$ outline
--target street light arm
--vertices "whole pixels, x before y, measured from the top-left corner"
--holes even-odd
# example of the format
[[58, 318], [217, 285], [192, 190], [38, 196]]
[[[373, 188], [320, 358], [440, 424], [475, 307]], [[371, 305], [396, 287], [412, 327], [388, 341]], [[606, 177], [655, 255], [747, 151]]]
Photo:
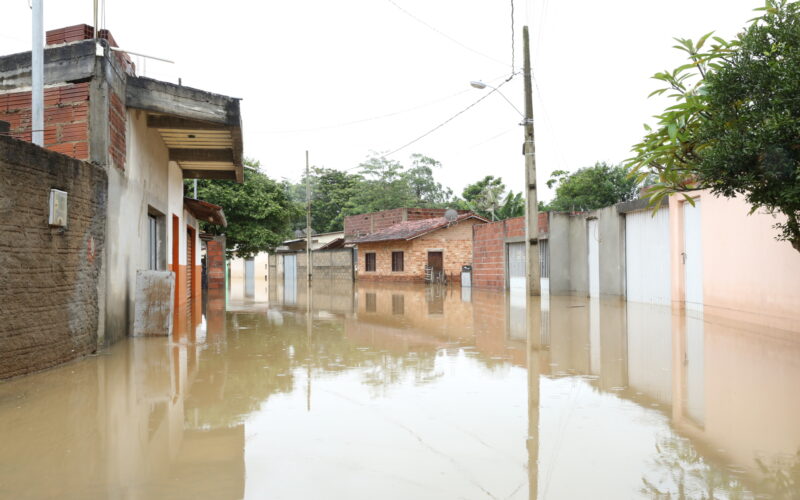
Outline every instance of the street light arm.
[[520, 111], [498, 88], [481, 81], [473, 81], [469, 83], [473, 87], [477, 89], [483, 89], [488, 88], [492, 89], [491, 92], [496, 92], [525, 119], [525, 114]]

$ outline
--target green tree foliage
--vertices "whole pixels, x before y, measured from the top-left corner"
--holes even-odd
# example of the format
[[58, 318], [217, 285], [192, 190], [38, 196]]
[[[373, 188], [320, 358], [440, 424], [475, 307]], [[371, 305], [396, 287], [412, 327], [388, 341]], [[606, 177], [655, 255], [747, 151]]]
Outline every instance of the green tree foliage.
[[[333, 232], [343, 230], [343, 222], [346, 208], [350, 202], [356, 195], [363, 179], [360, 175], [328, 168], [315, 167], [311, 169], [310, 186], [312, 195], [311, 200], [312, 228], [319, 233]], [[305, 175], [300, 183], [291, 186], [292, 198], [300, 208], [300, 214], [295, 220], [294, 228], [305, 228], [306, 223], [305, 216], [306, 194], [305, 184], [306, 180]]]
[[502, 220], [510, 218], [523, 216], [525, 211], [525, 200], [521, 192], [517, 193], [510, 191], [506, 192], [506, 187], [501, 178], [497, 178], [493, 176], [485, 176], [484, 178], [465, 187], [462, 193], [463, 200], [458, 200], [457, 208], [470, 210], [490, 220]]
[[[291, 220], [297, 216], [299, 207], [290, 200], [286, 186], [271, 179], [260, 171], [244, 168], [244, 182], [240, 184], [231, 181], [205, 180], [198, 180], [198, 198], [202, 200], [222, 206], [228, 223], [227, 227], [203, 223], [203, 230], [212, 234], [225, 234], [228, 256], [250, 257], [261, 251], [271, 250], [291, 234]], [[255, 168], [259, 168], [259, 162], [245, 159], [245, 165]]]
[[502, 179], [489, 175], [474, 183], [466, 186], [462, 192], [463, 199], [468, 202], [473, 202], [483, 195], [484, 191], [489, 190], [497, 190], [501, 193], [505, 191], [506, 187], [502, 181]]
[[[358, 166], [358, 172], [354, 174], [327, 168], [313, 168], [311, 172], [312, 228], [318, 232], [329, 232], [342, 230], [344, 216], [404, 207], [449, 208], [454, 204], [452, 191], [435, 180], [434, 171], [442, 166], [439, 161], [420, 154], [413, 154], [411, 158], [411, 166], [407, 167], [396, 161], [375, 154]], [[306, 181], [304, 177], [300, 183], [291, 185], [289, 189], [291, 197], [301, 211], [292, 222], [295, 228], [305, 228]]]
[[651, 203], [656, 204], [670, 193], [682, 193], [690, 200], [689, 191], [709, 188], [715, 194], [731, 197], [742, 194], [754, 211], [761, 208], [773, 213], [782, 213], [787, 219], [775, 226], [781, 231], [777, 239], [787, 240], [800, 252], [800, 99], [800, 3], [786, 0], [767, 0], [758, 17], [731, 42], [707, 34], [697, 41], [678, 39], [677, 48], [687, 53], [689, 62], [671, 72], [658, 73], [653, 77], [667, 85], [653, 94], [667, 94], [677, 102], [658, 115], [656, 128], [646, 127], [647, 135], [633, 150], [636, 155], [627, 164], [637, 176], [656, 175], [657, 182], [650, 191]]
[[547, 183], [548, 188], [556, 186], [555, 199], [543, 208], [547, 210], [558, 211], [592, 210], [608, 206], [620, 202], [634, 199], [638, 191], [639, 184], [637, 180], [629, 176], [626, 168], [622, 166], [612, 166], [602, 162], [598, 162], [593, 166], [580, 169], [573, 173], [560, 170], [554, 171]]

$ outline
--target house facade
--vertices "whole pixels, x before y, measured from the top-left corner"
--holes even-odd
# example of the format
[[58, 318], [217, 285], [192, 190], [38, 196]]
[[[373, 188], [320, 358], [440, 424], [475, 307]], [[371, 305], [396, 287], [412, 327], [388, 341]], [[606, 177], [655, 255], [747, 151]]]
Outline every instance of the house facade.
[[[89, 25], [49, 31], [44, 56], [44, 147], [102, 167], [108, 175], [107, 220], [102, 268], [99, 343], [110, 343], [132, 333], [137, 270], [171, 270], [176, 274], [174, 326], [178, 332], [200, 321], [201, 258], [198, 219], [221, 223], [219, 207], [199, 205], [184, 197], [184, 179], [203, 178], [243, 181], [241, 123], [239, 100], [171, 83], [137, 76], [133, 64], [124, 52], [117, 51], [113, 37], [105, 30], [93, 39], [94, 31]], [[31, 140], [31, 52], [0, 57], [0, 120], [10, 122], [9, 135], [18, 139]]]
[[472, 213], [461, 214], [453, 221], [440, 217], [401, 222], [352, 240], [357, 245], [358, 251], [357, 277], [361, 280], [415, 282], [426, 282], [426, 267], [436, 276], [444, 277], [449, 283], [460, 283], [462, 266], [471, 265], [473, 257], [472, 230], [474, 225], [486, 223], [486, 220]]

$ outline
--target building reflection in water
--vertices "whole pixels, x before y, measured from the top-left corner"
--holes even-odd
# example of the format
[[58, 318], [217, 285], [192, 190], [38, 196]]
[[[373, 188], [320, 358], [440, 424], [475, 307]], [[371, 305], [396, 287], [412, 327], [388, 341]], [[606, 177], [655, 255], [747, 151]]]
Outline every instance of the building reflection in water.
[[[543, 309], [542, 322], [537, 333], [537, 321], [532, 313], [529, 350], [531, 444], [541, 435], [541, 446], [529, 446], [531, 473], [531, 498], [542, 497], [581, 497], [613, 486], [614, 481], [576, 482], [574, 477], [619, 477], [621, 465], [640, 467], [639, 477], [615, 486], [638, 489], [639, 494], [649, 497], [750, 497], [757, 495], [797, 498], [800, 494], [800, 400], [795, 396], [800, 376], [800, 338], [797, 333], [770, 330], [754, 325], [732, 324], [719, 317], [703, 321], [702, 313], [674, 311], [662, 306], [572, 297], [552, 297]], [[538, 345], [544, 331], [550, 330], [549, 340]], [[644, 448], [636, 443], [650, 443]]]
[[800, 398], [795, 397], [800, 377], [800, 336], [684, 314], [656, 306], [572, 297], [528, 298], [523, 291], [503, 294], [484, 290], [316, 280], [310, 288], [304, 283], [269, 283], [268, 302], [233, 301], [225, 311], [225, 294], [206, 297], [200, 322], [193, 318], [170, 339], [130, 339], [113, 347], [109, 353], [0, 385], [0, 497], [119, 498], [262, 498], [268, 494], [279, 497], [354, 497], [347, 484], [380, 486], [357, 492], [374, 497], [622, 498], [643, 497], [797, 497], [800, 480]]

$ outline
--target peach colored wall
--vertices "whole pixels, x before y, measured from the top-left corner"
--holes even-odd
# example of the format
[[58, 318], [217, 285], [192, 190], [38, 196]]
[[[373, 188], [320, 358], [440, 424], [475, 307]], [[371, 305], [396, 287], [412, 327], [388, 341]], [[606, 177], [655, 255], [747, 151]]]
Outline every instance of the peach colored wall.
[[[695, 195], [701, 200], [701, 211], [703, 262], [704, 314], [722, 313], [739, 321], [756, 322], [784, 330], [800, 330], [800, 253], [794, 250], [789, 243], [776, 241], [777, 230], [772, 227], [781, 220], [759, 210], [749, 216], [750, 206], [741, 198], [730, 199], [717, 197], [704, 190]], [[673, 196], [670, 200], [670, 224], [671, 234], [672, 296], [673, 304], [680, 307], [684, 299], [683, 265], [680, 258], [683, 246], [683, 197]]]

